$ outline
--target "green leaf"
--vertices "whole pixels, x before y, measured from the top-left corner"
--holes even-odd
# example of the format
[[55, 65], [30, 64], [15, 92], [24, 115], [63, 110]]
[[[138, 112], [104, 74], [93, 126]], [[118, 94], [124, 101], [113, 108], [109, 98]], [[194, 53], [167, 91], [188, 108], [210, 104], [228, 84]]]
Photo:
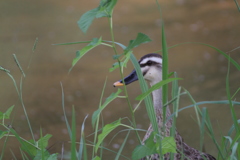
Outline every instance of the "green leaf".
[[0, 129], [0, 139], [4, 137], [4, 136], [8, 134], [8, 131], [1, 131]]
[[37, 152], [37, 148], [36, 148], [33, 140], [28, 140], [30, 141], [23, 141], [19, 142], [21, 143], [21, 149], [25, 151], [30, 155], [32, 156], [36, 156]]
[[45, 135], [45, 136], [40, 138], [37, 142], [39, 148], [45, 148], [49, 145], [48, 144], [49, 139], [53, 136], [50, 134], [49, 134]]
[[142, 33], [138, 33], [137, 38], [133, 40], [130, 41], [129, 44], [125, 50], [125, 52], [126, 52], [133, 49], [134, 48], [140, 45], [141, 44], [146, 43], [151, 41], [151, 39], [146, 35]]
[[101, 160], [101, 158], [97, 156], [92, 159], [94, 160]]
[[151, 87], [147, 92], [143, 93], [136, 98], [136, 100], [140, 100], [141, 101], [142, 100], [147, 96], [153, 91], [158, 89], [164, 85], [169, 83], [175, 80], [180, 80], [180, 78], [170, 78], [159, 82]]
[[51, 154], [47, 159], [48, 160], [57, 160], [58, 156], [58, 154], [56, 152], [55, 154]]
[[162, 141], [162, 154], [171, 153], [177, 153], [176, 150], [176, 143], [174, 137], [164, 137]]
[[[119, 68], [119, 63], [117, 62], [116, 61], [110, 69], [109, 67], [109, 72], [111, 72], [118, 68]], [[121, 61], [120, 63], [122, 63]]]
[[0, 119], [9, 119], [10, 117], [10, 115], [14, 107], [14, 105], [9, 108], [8, 109], [5, 113], [0, 112]]
[[112, 14], [115, 4], [116, 6], [117, 0], [101, 0], [99, 8], [99, 11], [104, 12], [106, 13], [104, 14], [103, 12], [101, 17], [99, 12], [98, 14], [96, 18], [105, 17], [112, 17]]
[[94, 112], [92, 116], [92, 125], [94, 128], [95, 124], [95, 123], [97, 119], [97, 118], [100, 114], [103, 109], [112, 101], [116, 98], [117, 98], [117, 97], [121, 92], [122, 90], [118, 88], [117, 92], [113, 93], [107, 98], [106, 99], [104, 103], [103, 102], [103, 106], [102, 104], [99, 109]]
[[58, 156], [58, 154], [57, 153], [49, 155], [51, 154], [46, 150], [44, 150], [44, 155], [41, 154], [43, 153], [39, 150], [33, 160], [40, 160], [44, 159], [45, 160], [57, 160]]
[[101, 44], [102, 40], [101, 36], [98, 40], [98, 38], [93, 38], [93, 40], [86, 46], [79, 51], [76, 52], [76, 57], [73, 59], [72, 64], [72, 68], [71, 66], [70, 71], [82, 57], [89, 51], [97, 46]]
[[157, 152], [156, 143], [154, 141], [154, 136], [153, 131], [152, 133], [148, 139], [146, 140], [144, 145], [140, 145], [135, 148], [132, 154], [132, 159], [135, 160], [140, 159], [149, 155], [156, 154]]
[[101, 0], [99, 7], [98, 8], [97, 7], [98, 11], [96, 15], [96, 18], [107, 17], [112, 17], [112, 15], [113, 9], [117, 2], [117, 0]]
[[96, 8], [89, 11], [83, 14], [77, 23], [79, 27], [85, 34], [92, 23], [95, 18], [108, 17], [112, 17], [112, 15], [113, 9], [117, 2], [117, 0], [101, 0], [100, 3], [100, 5]]
[[114, 63], [112, 68], [109, 69], [110, 73], [111, 72], [120, 67], [121, 65], [123, 67], [127, 67], [128, 61], [130, 60], [130, 56], [132, 52], [133, 51], [128, 51], [124, 56], [124, 61], [123, 59], [121, 63], [120, 61], [120, 66], [119, 64], [118, 62]]
[[93, 115], [92, 116], [92, 127], [94, 128], [96, 122], [98, 117], [103, 109], [101, 108], [97, 109], [99, 110], [94, 111]]
[[[146, 140], [144, 145], [140, 145], [135, 148], [133, 152], [132, 157], [133, 160], [138, 159], [140, 159], [147, 156], [154, 154], [159, 153], [160, 149], [160, 143], [155, 143], [154, 133], [153, 132], [147, 140]], [[162, 154], [171, 153], [176, 153], [176, 145], [175, 141], [173, 137], [164, 137], [161, 141], [161, 152]]]
[[85, 34], [92, 23], [96, 16], [98, 11], [98, 8], [94, 8], [96, 9], [93, 9], [83, 14], [77, 23], [80, 29], [81, 29]]
[[95, 147], [95, 151], [96, 153], [100, 145], [108, 134], [112, 131], [117, 127], [121, 125], [121, 119], [118, 120], [110, 124], [108, 124], [104, 126], [101, 134], [99, 134], [98, 139], [98, 141]]
[[48, 151], [44, 150], [44, 152], [40, 151], [42, 150], [37, 150], [37, 152], [33, 160], [47, 160], [47, 157], [51, 156], [50, 155]]

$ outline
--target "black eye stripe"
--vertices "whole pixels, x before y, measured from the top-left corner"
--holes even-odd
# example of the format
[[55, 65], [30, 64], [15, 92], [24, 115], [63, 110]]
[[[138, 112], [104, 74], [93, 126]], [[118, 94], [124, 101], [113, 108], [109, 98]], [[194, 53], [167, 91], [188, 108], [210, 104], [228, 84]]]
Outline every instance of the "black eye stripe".
[[141, 64], [140, 63], [140, 67], [142, 67], [154, 65], [159, 64], [159, 63], [149, 60], [150, 61], [145, 62], [147, 63]]

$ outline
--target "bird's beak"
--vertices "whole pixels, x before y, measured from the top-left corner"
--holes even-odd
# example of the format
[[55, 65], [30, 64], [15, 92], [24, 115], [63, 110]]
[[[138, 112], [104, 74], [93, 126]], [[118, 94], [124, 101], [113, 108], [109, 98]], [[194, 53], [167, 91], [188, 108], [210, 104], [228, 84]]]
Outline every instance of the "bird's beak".
[[138, 78], [137, 74], [135, 70], [133, 70], [128, 76], [124, 78], [124, 82], [123, 84], [123, 81], [121, 80], [120, 80], [114, 83], [113, 86], [115, 87], [119, 86], [123, 86], [124, 84], [125, 82], [125, 85], [127, 85], [133, 82], [138, 80]]

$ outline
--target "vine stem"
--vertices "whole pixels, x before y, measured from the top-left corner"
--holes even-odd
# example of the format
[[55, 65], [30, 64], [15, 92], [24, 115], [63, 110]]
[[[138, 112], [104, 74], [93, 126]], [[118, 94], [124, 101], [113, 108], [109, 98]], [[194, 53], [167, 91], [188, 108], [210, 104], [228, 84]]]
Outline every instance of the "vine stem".
[[[136, 122], [134, 114], [134, 111], [132, 105], [131, 105], [127, 90], [126, 85], [122, 86], [124, 87], [124, 93], [126, 97], [127, 101], [127, 103], [131, 112], [132, 120], [132, 124], [135, 130], [136, 128]], [[118, 54], [116, 47], [114, 38], [113, 25], [113, 21], [112, 16], [108, 18], [110, 29], [111, 36], [113, 49], [115, 53], [115, 55], [119, 55]], [[121, 78], [124, 79], [123, 72], [123, 67], [121, 65], [119, 58], [117, 58], [118, 63], [120, 67], [119, 67]], [[136, 129], [135, 132], [137, 136], [139, 143], [141, 143], [141, 139]]]

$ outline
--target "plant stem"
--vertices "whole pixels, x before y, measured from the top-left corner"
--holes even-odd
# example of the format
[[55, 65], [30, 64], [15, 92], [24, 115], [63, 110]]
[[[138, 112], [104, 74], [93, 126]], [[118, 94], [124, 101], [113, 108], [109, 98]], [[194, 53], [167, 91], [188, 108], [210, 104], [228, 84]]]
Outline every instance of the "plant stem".
[[[134, 128], [134, 129], [138, 128], [136, 126], [136, 119], [135, 121], [134, 111], [132, 105], [131, 105], [127, 90], [126, 85], [122, 86], [124, 87], [124, 93], [126, 97], [129, 108], [131, 112], [132, 120], [132, 124]], [[115, 53], [115, 55], [118, 55], [118, 52], [117, 52], [115, 43], [113, 29], [113, 25], [112, 16], [108, 18], [109, 22], [111, 36], [113, 49]], [[120, 62], [119, 57], [117, 60], [120, 67], [119, 67], [121, 78], [124, 79], [123, 73], [123, 69]], [[139, 135], [136, 129], [135, 131], [137, 136], [139, 143], [141, 143], [141, 140]]]

